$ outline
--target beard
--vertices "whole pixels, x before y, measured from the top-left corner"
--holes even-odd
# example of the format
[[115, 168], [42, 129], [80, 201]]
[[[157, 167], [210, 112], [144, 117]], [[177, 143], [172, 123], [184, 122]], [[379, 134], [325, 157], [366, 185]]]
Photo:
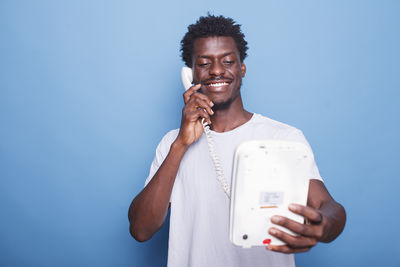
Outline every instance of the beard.
[[233, 101], [236, 97], [232, 98], [231, 98], [226, 101], [214, 103], [214, 106], [212, 108], [213, 111], [216, 112], [214, 111], [224, 110], [228, 109], [233, 102]]
[[[213, 105], [212, 109], [215, 113], [215, 111], [224, 110], [228, 109], [230, 106], [239, 95], [240, 97], [240, 90], [242, 86], [242, 81], [240, 81], [239, 88], [237, 92], [228, 99], [224, 101], [218, 102], [214, 102], [213, 100], [214, 105]], [[205, 94], [205, 92], [200, 88], [199, 92]]]
[[214, 106], [212, 108], [213, 111], [225, 110], [229, 108], [230, 106], [234, 101], [240, 94], [240, 92], [238, 92], [238, 93], [232, 96], [232, 97], [225, 101], [219, 102], [214, 102]]

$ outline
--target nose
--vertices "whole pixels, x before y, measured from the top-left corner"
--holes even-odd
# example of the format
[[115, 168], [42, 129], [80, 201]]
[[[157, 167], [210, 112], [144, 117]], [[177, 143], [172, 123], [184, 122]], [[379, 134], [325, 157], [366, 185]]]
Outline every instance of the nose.
[[223, 65], [220, 62], [216, 61], [212, 63], [209, 69], [209, 74], [213, 76], [221, 76], [225, 73], [225, 69]]

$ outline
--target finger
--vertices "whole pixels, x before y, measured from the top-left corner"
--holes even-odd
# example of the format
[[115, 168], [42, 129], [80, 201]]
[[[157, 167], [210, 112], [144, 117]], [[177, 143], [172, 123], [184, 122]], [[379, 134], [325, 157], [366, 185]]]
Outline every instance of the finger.
[[214, 113], [214, 112], [211, 108], [210, 103], [202, 99], [198, 98], [197, 97], [194, 101], [196, 106], [196, 108], [201, 108], [206, 110], [209, 115], [213, 115]]
[[316, 230], [314, 225], [311, 225], [299, 223], [295, 221], [282, 216], [275, 215], [271, 217], [271, 222], [278, 225], [282, 226], [292, 231], [297, 234], [304, 236], [312, 237], [316, 237]]
[[315, 238], [302, 236], [294, 236], [287, 233], [276, 228], [270, 228], [269, 230], [269, 234], [270, 234], [286, 243], [289, 246], [293, 248], [298, 248], [311, 247], [316, 245], [317, 244], [317, 240]]
[[320, 212], [317, 210], [311, 207], [295, 204], [294, 203], [289, 205], [289, 210], [297, 214], [301, 215], [307, 219], [315, 224], [317, 224], [321, 223], [323, 218]]
[[199, 98], [203, 100], [209, 104], [212, 107], [214, 104], [206, 95], [202, 93], [197, 91], [200, 87], [194, 91], [185, 92], [184, 95], [184, 100], [186, 105], [191, 99], [195, 98], [195, 99]]
[[207, 124], [211, 124], [212, 123], [210, 117], [210, 116], [207, 112], [207, 111], [203, 109], [199, 109], [200, 115], [203, 119], [204, 118]]
[[204, 118], [207, 123], [207, 124], [211, 124], [210, 116], [208, 114], [204, 109], [200, 108], [190, 112], [189, 113], [187, 117], [190, 121], [202, 120]]
[[186, 102], [186, 106], [188, 106], [188, 110], [192, 110], [191, 111], [199, 107], [200, 107], [207, 110], [207, 112], [211, 115], [215, 114], [214, 113], [211, 108], [214, 105], [212, 101], [205, 95], [204, 94], [195, 92], [191, 95], [190, 99]]
[[191, 87], [187, 90], [184, 92], [183, 96], [185, 104], [189, 101], [190, 97], [198, 90], [200, 89], [201, 85], [202, 84], [197, 84]]
[[193, 99], [194, 100], [200, 99], [204, 101], [210, 106], [212, 107], [214, 104], [205, 94], [201, 93], [196, 91], [196, 92], [193, 93], [190, 98], [189, 101]]
[[202, 93], [197, 92], [196, 91], [195, 96], [198, 97], [204, 101], [210, 106], [213, 107], [214, 105], [214, 104], [209, 98], [209, 97]]
[[268, 250], [277, 252], [286, 253], [284, 254], [297, 253], [306, 252], [310, 250], [311, 248], [312, 247], [300, 248], [292, 248], [286, 245], [276, 246], [270, 245], [266, 247]]

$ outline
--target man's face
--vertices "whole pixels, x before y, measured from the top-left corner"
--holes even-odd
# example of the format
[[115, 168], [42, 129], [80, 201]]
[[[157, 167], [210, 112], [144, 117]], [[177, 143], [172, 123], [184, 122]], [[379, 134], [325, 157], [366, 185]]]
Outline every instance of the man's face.
[[245, 74], [246, 70], [245, 64], [241, 62], [239, 52], [233, 38], [224, 36], [217, 36], [213, 37], [199, 38], [195, 40], [192, 58], [193, 66], [193, 79], [195, 84], [201, 83], [202, 85], [200, 91], [208, 96], [214, 103], [214, 109], [220, 109], [228, 107], [240, 94], [241, 81]]

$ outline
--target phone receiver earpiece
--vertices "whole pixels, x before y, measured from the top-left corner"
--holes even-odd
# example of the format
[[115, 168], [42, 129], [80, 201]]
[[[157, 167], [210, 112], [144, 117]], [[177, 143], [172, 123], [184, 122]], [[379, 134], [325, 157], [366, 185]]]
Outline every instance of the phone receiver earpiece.
[[192, 69], [188, 67], [183, 67], [181, 71], [181, 77], [183, 85], [185, 89], [186, 90], [187, 90], [192, 86], [193, 78]]

